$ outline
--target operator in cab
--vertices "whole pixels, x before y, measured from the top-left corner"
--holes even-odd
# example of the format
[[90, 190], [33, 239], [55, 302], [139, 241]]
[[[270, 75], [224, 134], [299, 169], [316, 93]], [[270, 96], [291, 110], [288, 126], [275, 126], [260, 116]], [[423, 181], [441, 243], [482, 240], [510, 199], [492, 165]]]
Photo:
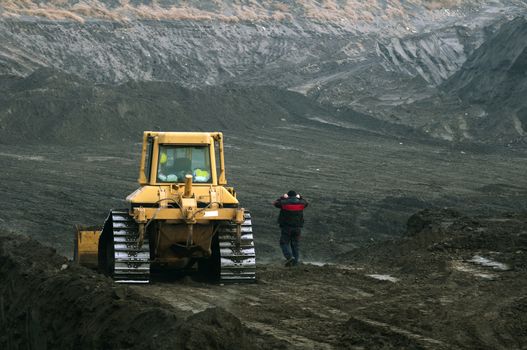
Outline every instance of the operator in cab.
[[193, 176], [193, 181], [197, 183], [209, 183], [211, 176], [210, 172], [205, 167], [197, 167], [193, 169], [192, 159], [186, 157], [174, 158], [175, 152], [171, 154], [167, 154], [167, 150], [163, 149], [160, 153], [158, 173], [158, 181], [163, 182], [184, 182], [185, 176], [189, 174]]

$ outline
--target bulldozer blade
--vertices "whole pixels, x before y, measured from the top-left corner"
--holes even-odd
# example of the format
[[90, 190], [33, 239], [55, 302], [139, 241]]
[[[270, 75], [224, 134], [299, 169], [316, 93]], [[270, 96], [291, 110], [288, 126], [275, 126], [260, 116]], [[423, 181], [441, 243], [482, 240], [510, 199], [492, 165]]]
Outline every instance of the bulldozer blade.
[[74, 259], [77, 264], [93, 269], [97, 269], [98, 265], [98, 245], [102, 227], [90, 226], [75, 225]]

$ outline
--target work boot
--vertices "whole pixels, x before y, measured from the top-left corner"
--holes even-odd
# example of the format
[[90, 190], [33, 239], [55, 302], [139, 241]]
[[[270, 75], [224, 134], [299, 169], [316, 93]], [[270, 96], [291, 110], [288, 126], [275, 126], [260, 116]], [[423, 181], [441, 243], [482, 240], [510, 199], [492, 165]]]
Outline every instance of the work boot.
[[296, 260], [292, 257], [291, 257], [286, 260], [285, 265], [287, 267], [294, 266], [295, 263], [296, 265]]

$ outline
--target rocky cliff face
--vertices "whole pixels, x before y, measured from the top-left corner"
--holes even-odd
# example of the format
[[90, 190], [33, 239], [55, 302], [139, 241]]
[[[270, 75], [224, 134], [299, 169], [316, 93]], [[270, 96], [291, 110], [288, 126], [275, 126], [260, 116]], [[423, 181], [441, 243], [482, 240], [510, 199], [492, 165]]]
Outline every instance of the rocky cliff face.
[[[477, 49], [468, 59], [461, 70], [457, 72], [442, 86], [443, 90], [459, 96], [466, 104], [479, 106], [484, 111], [478, 118], [471, 120], [474, 131], [478, 133], [479, 138], [493, 139], [498, 133], [502, 142], [513, 142], [522, 141], [527, 134], [527, 86], [527, 20], [523, 17], [519, 17], [514, 20], [505, 24], [490, 38]], [[484, 132], [488, 130], [494, 130], [495, 134]]]
[[[296, 91], [324, 104], [351, 108], [387, 122], [401, 124], [442, 139], [479, 141], [477, 136], [459, 137], [456, 131], [448, 131], [442, 118], [416, 109], [412, 104], [438, 95], [437, 87], [459, 71], [469, 56], [503, 23], [516, 16], [527, 13], [527, 4], [524, 0], [503, 1], [353, 1], [229, 1], [194, 2], [180, 1], [49, 1], [4, 1], [0, 6], [0, 74], [24, 77], [41, 68], [52, 68], [77, 75], [90, 82], [111, 84], [132, 81], [164, 81], [191, 88], [229, 84], [252, 86], [266, 85]], [[412, 112], [396, 113], [393, 109], [401, 108]], [[435, 122], [442, 125], [434, 129]]]
[[438, 85], [459, 68], [469, 52], [482, 43], [481, 28], [526, 9], [524, 1], [488, 2], [469, 2], [463, 6], [446, 7], [437, 2], [403, 1], [337, 2], [293, 1], [287, 3], [270, 1], [249, 2], [233, 1], [188, 4], [181, 1], [150, 2], [146, 1], [95, 1], [89, 2], [68, 1], [5, 2], [1, 5], [0, 39], [3, 45], [1, 56], [1, 73], [26, 75], [38, 67], [54, 67], [99, 82], [121, 82], [129, 80], [155, 80], [172, 81], [187, 86], [213, 85], [232, 81], [248, 83], [270, 83], [305, 90], [318, 90], [332, 82], [346, 80], [346, 76], [360, 75], [369, 66], [360, 63], [369, 62], [374, 67], [379, 65], [384, 71], [422, 79], [429, 85]]
[[405, 124], [412, 124], [416, 127], [435, 137], [457, 142], [471, 141], [504, 144], [509, 147], [524, 146], [526, 142], [527, 129], [526, 118], [527, 105], [524, 97], [527, 91], [527, 71], [526, 50], [527, 22], [523, 16], [512, 20], [487, 33], [487, 39], [469, 55], [461, 67], [439, 86], [439, 91], [421, 100], [408, 104], [402, 104], [391, 111], [393, 120]]

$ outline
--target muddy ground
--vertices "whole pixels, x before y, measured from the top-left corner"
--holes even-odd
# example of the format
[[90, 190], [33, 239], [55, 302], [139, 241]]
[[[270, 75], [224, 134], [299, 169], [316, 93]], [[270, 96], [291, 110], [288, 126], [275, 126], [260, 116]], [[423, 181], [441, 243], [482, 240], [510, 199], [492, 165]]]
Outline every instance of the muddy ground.
[[[3, 344], [13, 349], [46, 343], [48, 348], [77, 346], [87, 348], [143, 348], [163, 346], [175, 348], [243, 348], [380, 349], [439, 349], [444, 348], [523, 349], [526, 342], [525, 315], [526, 217], [521, 215], [495, 216], [500, 212], [526, 212], [525, 158], [522, 153], [504, 149], [459, 148], [392, 139], [354, 130], [335, 128], [320, 123], [288, 124], [263, 129], [251, 139], [235, 133], [226, 134], [228, 175], [242, 202], [253, 211], [258, 262], [258, 284], [221, 286], [198, 283], [190, 277], [157, 276], [154, 284], [147, 286], [121, 287], [104, 278], [78, 268], [49, 252], [40, 254], [34, 243], [25, 243], [16, 251], [15, 268], [9, 258], [14, 242], [2, 243]], [[67, 257], [71, 257], [73, 223], [97, 224], [103, 221], [108, 209], [124, 206], [123, 198], [136, 188], [138, 143], [95, 148], [74, 146], [1, 146], [2, 174], [1, 220], [4, 228], [32, 236]], [[289, 186], [303, 192], [313, 203], [308, 209], [302, 248], [303, 265], [294, 269], [283, 268], [277, 245], [276, 211], [269, 203]], [[480, 218], [467, 218], [453, 210], [437, 211], [413, 217], [407, 233], [407, 218], [420, 209], [450, 205]], [[70, 313], [63, 315], [63, 305], [79, 304]], [[485, 259], [507, 264], [484, 267]], [[67, 263], [67, 276], [60, 267]], [[317, 137], [317, 145], [307, 141]]]
[[212, 285], [196, 282], [191, 276], [181, 277], [155, 275], [153, 284], [146, 286], [118, 286], [106, 278], [71, 263], [35, 241], [6, 232], [0, 234], [1, 260], [0, 276], [4, 283], [0, 286], [1, 324], [0, 344], [5, 348], [139, 348], [218, 349], [240, 348], [299, 349], [524, 349], [527, 342], [527, 300], [525, 296], [527, 260], [527, 214], [509, 214], [496, 217], [469, 217], [453, 210], [422, 211], [409, 220], [406, 234], [401, 238], [380, 244], [372, 244], [360, 250], [339, 257], [340, 263], [318, 266], [310, 263], [287, 269], [278, 264], [259, 264], [258, 283], [253, 285]]
[[242, 324], [240, 320], [222, 308], [211, 308], [190, 316], [166, 303], [142, 296], [129, 288], [115, 284], [112, 280], [85, 268], [74, 265], [65, 258], [56, 254], [54, 250], [26, 237], [2, 230], [0, 234], [0, 277], [2, 281], [0, 288], [0, 323], [2, 327], [0, 334], [0, 346], [4, 349], [196, 349], [228, 349], [233, 348], [250, 349], [254, 343], [261, 348], [273, 349], [277, 341], [270, 337], [256, 333]]
[[[501, 213], [527, 211], [526, 155], [523, 151], [509, 148], [413, 141], [405, 138], [387, 137], [360, 129], [360, 125], [333, 126], [331, 120], [307, 117], [249, 126], [244, 133], [237, 130], [225, 131], [227, 176], [244, 206], [252, 210], [258, 264], [256, 285], [211, 285], [195, 282], [191, 276], [180, 278], [158, 275], [152, 285], [123, 287], [65, 261], [72, 256], [73, 224], [101, 224], [110, 208], [126, 207], [124, 198], [136, 188], [139, 145], [126, 142], [118, 145], [0, 145], [0, 192], [0, 223], [4, 230], [29, 235], [50, 248], [39, 248], [37, 243], [1, 238], [0, 260], [1, 321], [0, 347], [9, 349], [28, 348], [148, 348], [227, 349], [236, 348], [387, 349], [525, 349], [525, 266], [526, 215]], [[293, 187], [312, 202], [307, 211], [301, 253], [304, 264], [294, 269], [283, 268], [277, 242], [276, 210], [270, 203], [278, 196]], [[413, 218], [407, 231], [407, 220], [415, 213], [428, 207], [436, 210]], [[53, 248], [64, 258], [52, 255]]]
[[[60, 269], [67, 259], [39, 253], [34, 243], [20, 246], [14, 264], [6, 259], [15, 243], [2, 243], [1, 255], [2, 348], [148, 348], [227, 349], [232, 348], [349, 349], [526, 349], [526, 307], [525, 216], [495, 216], [501, 212], [526, 212], [525, 154], [505, 149], [461, 148], [386, 138], [354, 130], [342, 129], [315, 122], [299, 125], [285, 124], [262, 130], [250, 138], [234, 133], [226, 134], [228, 175], [245, 206], [252, 209], [258, 259], [258, 284], [221, 286], [198, 283], [190, 277], [175, 279], [159, 276], [151, 286], [119, 287], [104, 278], [78, 268]], [[71, 258], [73, 223], [97, 224], [102, 223], [109, 208], [124, 207], [123, 198], [136, 188], [138, 144], [124, 144], [110, 147], [20, 146], [1, 146], [0, 158], [2, 162], [0, 216], [3, 228], [27, 234]], [[276, 212], [270, 202], [290, 187], [302, 192], [310, 201], [302, 248], [303, 265], [294, 269], [282, 268], [277, 242]], [[410, 235], [406, 237], [406, 222], [411, 215], [425, 207], [455, 207], [472, 216], [478, 214], [481, 218], [470, 219], [447, 211], [429, 219], [412, 221]], [[480, 266], [487, 259], [507, 265], [504, 269]], [[333, 265], [317, 266], [331, 261]], [[317, 145], [308, 141], [317, 138]]]
[[[417, 211], [427, 208], [453, 207], [470, 214], [492, 214], [498, 212], [527, 210], [527, 165], [525, 153], [504, 148], [491, 149], [447, 144], [430, 144], [380, 136], [359, 130], [342, 128], [306, 119], [302, 124], [285, 121], [275, 126], [264, 124], [244, 133], [226, 131], [227, 178], [237, 191], [242, 205], [252, 211], [259, 261], [274, 261], [279, 258], [277, 212], [270, 203], [287, 190], [294, 189], [304, 195], [312, 204], [307, 210], [303, 244], [303, 259], [309, 261], [333, 261], [336, 256], [368, 242], [399, 236], [405, 229], [406, 220]], [[72, 253], [72, 228], [74, 224], [101, 225], [110, 209], [126, 207], [124, 198], [137, 188], [139, 153], [140, 145], [124, 143], [120, 145], [55, 146], [51, 145], [29, 146], [0, 145], [0, 189], [2, 196], [0, 203], [0, 222], [4, 228], [29, 235], [57, 249], [60, 254], [70, 257]]]
[[254, 286], [205, 286], [186, 280], [176, 286], [170, 283], [161, 282], [149, 287], [137, 286], [135, 290], [147, 296], [153, 296], [189, 313], [199, 312], [211, 306], [220, 306], [232, 312], [249, 327], [286, 341], [288, 348], [330, 349], [334, 348], [369, 349], [391, 348], [400, 349], [524, 349], [527, 341], [526, 299], [524, 292], [527, 285], [524, 276], [527, 266], [527, 215], [511, 215], [489, 218], [471, 218], [450, 210], [421, 212], [410, 219], [408, 231], [404, 238], [373, 245], [341, 257], [341, 263], [321, 266], [305, 264], [296, 268], [285, 268], [278, 265], [266, 265], [259, 268], [259, 284]]

